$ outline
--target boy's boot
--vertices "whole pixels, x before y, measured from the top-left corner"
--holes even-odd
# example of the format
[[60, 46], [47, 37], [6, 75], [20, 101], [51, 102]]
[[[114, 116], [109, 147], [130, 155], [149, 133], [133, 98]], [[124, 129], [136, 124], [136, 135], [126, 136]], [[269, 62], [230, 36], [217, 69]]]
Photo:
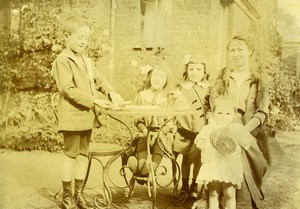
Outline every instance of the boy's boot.
[[85, 180], [81, 180], [75, 179], [75, 192], [74, 194], [75, 202], [77, 205], [78, 209], [90, 209], [90, 208], [83, 195], [83, 190], [82, 185], [83, 187], [83, 181]]
[[195, 178], [194, 180], [193, 178], [192, 183], [190, 187], [189, 193], [189, 197], [196, 199], [197, 199], [198, 195], [198, 185], [195, 181]]
[[76, 209], [76, 207], [72, 193], [71, 181], [67, 182], [62, 181], [64, 182], [62, 182], [63, 186], [63, 194], [62, 205], [62, 209]]

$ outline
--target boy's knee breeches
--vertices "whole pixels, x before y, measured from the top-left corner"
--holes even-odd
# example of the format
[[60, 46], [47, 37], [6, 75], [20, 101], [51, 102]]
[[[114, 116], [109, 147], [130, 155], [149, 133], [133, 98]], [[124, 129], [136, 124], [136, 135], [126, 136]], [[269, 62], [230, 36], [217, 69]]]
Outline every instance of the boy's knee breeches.
[[64, 137], [64, 152], [67, 156], [71, 158], [75, 158], [81, 155], [87, 156], [88, 154], [88, 149], [91, 136], [91, 130], [88, 130], [84, 131], [64, 131], [62, 132]]

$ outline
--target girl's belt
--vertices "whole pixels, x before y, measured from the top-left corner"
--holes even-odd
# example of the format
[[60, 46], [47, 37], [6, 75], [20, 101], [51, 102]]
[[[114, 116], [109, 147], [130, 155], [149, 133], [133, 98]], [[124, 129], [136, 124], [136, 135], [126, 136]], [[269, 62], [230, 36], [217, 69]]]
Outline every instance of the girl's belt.
[[196, 137], [198, 134], [197, 132], [193, 132], [185, 129], [179, 128], [178, 127], [177, 131], [180, 135], [187, 139], [194, 141]]

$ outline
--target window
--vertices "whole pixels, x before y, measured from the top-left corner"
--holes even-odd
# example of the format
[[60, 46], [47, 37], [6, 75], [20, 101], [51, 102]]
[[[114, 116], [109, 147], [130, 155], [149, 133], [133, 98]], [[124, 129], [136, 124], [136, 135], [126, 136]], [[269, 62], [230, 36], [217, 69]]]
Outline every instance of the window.
[[171, 14], [172, 4], [172, 0], [141, 0], [140, 4], [141, 20], [141, 28], [142, 44], [146, 49], [161, 48], [165, 47], [168, 36]]

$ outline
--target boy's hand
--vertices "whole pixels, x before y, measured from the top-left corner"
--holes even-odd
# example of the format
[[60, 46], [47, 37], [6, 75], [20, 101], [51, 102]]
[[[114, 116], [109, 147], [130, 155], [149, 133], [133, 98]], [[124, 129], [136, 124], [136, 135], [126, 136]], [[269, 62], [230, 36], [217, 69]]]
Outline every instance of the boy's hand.
[[101, 108], [109, 108], [111, 103], [109, 101], [101, 99], [94, 99], [94, 104], [100, 107]]
[[121, 95], [116, 92], [112, 91], [110, 93], [109, 91], [109, 96], [113, 104], [115, 104], [119, 106], [121, 106], [124, 102], [123, 98], [120, 96]]

